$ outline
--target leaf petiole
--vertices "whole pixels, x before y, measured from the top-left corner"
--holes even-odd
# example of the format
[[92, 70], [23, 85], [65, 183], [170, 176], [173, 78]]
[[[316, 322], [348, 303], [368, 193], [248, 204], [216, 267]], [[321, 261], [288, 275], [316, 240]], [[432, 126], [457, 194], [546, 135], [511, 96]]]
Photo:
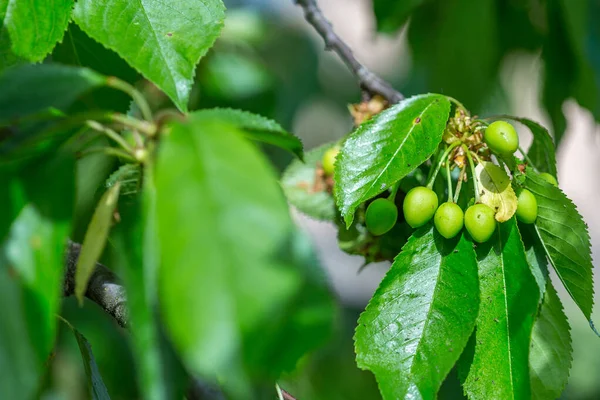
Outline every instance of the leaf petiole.
[[88, 120], [86, 124], [89, 128], [95, 131], [105, 134], [109, 138], [119, 145], [123, 150], [129, 154], [133, 154], [134, 150], [118, 133], [111, 129], [103, 125], [96, 121]]
[[88, 149], [83, 151], [78, 154], [78, 158], [82, 158], [89, 155], [97, 153], [103, 153], [107, 155], [118, 157], [125, 159], [130, 162], [137, 163], [138, 161], [130, 154], [120, 149], [112, 147], [93, 147], [95, 148]]
[[109, 87], [119, 90], [129, 95], [138, 106], [143, 118], [149, 122], [153, 121], [151, 109], [148, 103], [142, 93], [137, 90], [134, 86], [118, 78], [112, 76], [107, 78], [106, 82]]

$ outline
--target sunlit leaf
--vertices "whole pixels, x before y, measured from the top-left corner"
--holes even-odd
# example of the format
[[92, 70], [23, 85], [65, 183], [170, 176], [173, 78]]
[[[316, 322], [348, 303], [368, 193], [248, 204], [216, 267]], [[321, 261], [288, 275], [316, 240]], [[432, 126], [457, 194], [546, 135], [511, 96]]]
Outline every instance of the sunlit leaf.
[[571, 200], [558, 188], [548, 183], [533, 171], [528, 169], [524, 186], [535, 195], [538, 205], [538, 217], [534, 225], [551, 264], [570, 295], [589, 321], [590, 320], [594, 297], [590, 243], [590, 239], [587, 226]]
[[440, 236], [433, 227], [429, 226], [416, 232], [405, 245], [360, 318], [355, 338], [358, 367], [369, 369], [375, 374], [384, 399], [398, 399], [411, 398], [434, 399], [442, 383], [462, 352], [474, 328], [479, 302], [477, 266], [472, 244], [462, 236], [453, 240], [447, 240]]
[[534, 325], [531, 343], [531, 351], [529, 357], [532, 391], [532, 398], [538, 400], [550, 400], [559, 398], [567, 383], [572, 362], [572, 352], [570, 328], [560, 300], [551, 282], [548, 281], [542, 306]]
[[3, 24], [8, 32], [14, 53], [19, 56], [33, 62], [42, 61], [62, 38], [68, 25], [75, 0], [34, 1], [0, 0], [0, 17], [5, 13]]
[[75, 278], [75, 294], [81, 304], [82, 304], [89, 280], [95, 268], [96, 263], [102, 254], [113, 219], [113, 214], [117, 204], [120, 192], [121, 184], [117, 183], [106, 191], [99, 201], [91, 221], [86, 232], [77, 263]]
[[[269, 164], [232, 124], [192, 116], [186, 122], [170, 124], [162, 141], [156, 167], [157, 213], [161, 260], [158, 283], [160, 296], [161, 315], [175, 347], [190, 370], [211, 379], [218, 375], [228, 389], [242, 397], [247, 396], [247, 379], [250, 375], [275, 376], [299, 354], [289, 355], [325, 336], [321, 314], [312, 312], [314, 305], [296, 304], [300, 298], [309, 299], [305, 285], [310, 276], [297, 258], [290, 259], [289, 245], [293, 230], [286, 203]], [[279, 318], [279, 331], [283, 332], [288, 325], [303, 321], [288, 338], [285, 347], [276, 346], [284, 363], [271, 363], [257, 356], [275, 351], [268, 339], [273, 333], [263, 327], [270, 327], [272, 318]]]
[[196, 66], [199, 60], [214, 43], [223, 25], [224, 15], [224, 6], [221, 0], [184, 0], [170, 1], [167, 6], [162, 1], [150, 0], [132, 3], [126, 0], [78, 0], [75, 6], [73, 14], [74, 21], [91, 37], [116, 53], [166, 93], [181, 111], [186, 111]]
[[540, 298], [539, 290], [529, 267], [515, 218], [498, 225], [493, 237], [486, 243], [478, 244], [476, 250], [479, 267], [481, 302], [476, 331], [474, 352], [471, 366], [463, 366], [468, 372], [463, 384], [466, 394], [472, 399], [523, 399], [531, 397], [531, 391], [528, 361], [531, 333]]
[[183, 374], [175, 360], [160, 329], [158, 312], [158, 277], [160, 258], [156, 221], [156, 190], [154, 183], [152, 165], [145, 167], [144, 186], [136, 201], [120, 209], [121, 221], [116, 227], [111, 237], [115, 247], [115, 264], [127, 290], [127, 300], [132, 338], [132, 345], [136, 362], [141, 391], [146, 399], [165, 399], [182, 397], [180, 379], [176, 379], [176, 373]]
[[499, 222], [506, 222], [515, 214], [517, 207], [517, 197], [511, 185], [511, 180], [504, 170], [491, 162], [485, 162], [477, 165], [475, 169], [480, 192], [480, 201], [496, 211], [495, 218]]
[[438, 147], [449, 115], [450, 103], [446, 97], [438, 94], [426, 94], [409, 98], [375, 116], [364, 123], [346, 139], [338, 156], [335, 168], [335, 194], [337, 203], [348, 228], [352, 222], [356, 208], [365, 201], [388, 189], [431, 156]]

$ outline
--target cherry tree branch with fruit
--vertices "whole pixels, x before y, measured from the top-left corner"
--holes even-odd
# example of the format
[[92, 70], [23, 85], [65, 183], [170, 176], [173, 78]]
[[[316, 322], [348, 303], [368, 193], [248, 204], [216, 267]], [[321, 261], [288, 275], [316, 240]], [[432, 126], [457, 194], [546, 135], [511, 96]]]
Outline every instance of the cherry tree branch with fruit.
[[[444, 387], [457, 386], [471, 399], [558, 398], [568, 381], [573, 349], [570, 328], [555, 284], [562, 285], [593, 329], [593, 269], [587, 224], [558, 184], [554, 141], [548, 130], [529, 118], [507, 116], [475, 117], [458, 99], [439, 93], [417, 93], [407, 98], [361, 64], [331, 26], [314, 0], [296, 0], [307, 21], [356, 76], [363, 100], [347, 108], [355, 127], [339, 140], [306, 150], [299, 138], [271, 118], [235, 108], [215, 107], [191, 99], [196, 92], [209, 96], [213, 87], [195, 73], [198, 60], [218, 62], [206, 71], [223, 72], [221, 54], [244, 46], [214, 46], [223, 26], [226, 11], [221, 0], [205, 0], [200, 8], [188, 2], [137, 4], [119, 0], [108, 4], [79, 0], [75, 4], [39, 5], [34, 12], [26, 3], [11, 4], [3, 19], [2, 59], [0, 63], [0, 170], [2, 217], [0, 221], [0, 300], [9, 305], [0, 330], [0, 360], [16, 360], [0, 372], [0, 398], [32, 398], [45, 392], [48, 365], [52, 363], [60, 328], [72, 331], [82, 356], [87, 396], [109, 398], [90, 344], [76, 322], [62, 316], [61, 298], [73, 294], [81, 308], [91, 299], [126, 330], [140, 398], [295, 398], [278, 385], [302, 390], [300, 375], [306, 371], [311, 354], [335, 338], [338, 308], [310, 239], [291, 220], [289, 204], [310, 217], [335, 225], [340, 250], [364, 258], [364, 267], [385, 260], [392, 264], [355, 324], [354, 354], [358, 368], [372, 372], [383, 399], [416, 398], [435, 399]], [[262, 146], [266, 144], [287, 151], [293, 159], [279, 177]], [[515, 126], [524, 126], [533, 139], [529, 149], [522, 149]], [[558, 276], [556, 284], [549, 278], [549, 269]]]

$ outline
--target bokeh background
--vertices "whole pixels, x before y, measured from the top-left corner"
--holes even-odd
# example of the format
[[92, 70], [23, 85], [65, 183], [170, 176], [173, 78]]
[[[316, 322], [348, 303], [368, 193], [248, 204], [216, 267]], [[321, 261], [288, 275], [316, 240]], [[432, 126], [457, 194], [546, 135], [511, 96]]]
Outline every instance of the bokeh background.
[[[504, 0], [378, 1], [379, 26], [370, 0], [318, 0], [326, 16], [363, 63], [393, 83], [405, 96], [430, 91], [454, 96], [479, 115], [511, 114], [531, 118], [553, 129], [562, 138], [558, 151], [559, 185], [575, 203], [589, 225], [594, 261], [600, 259], [600, 178], [600, 133], [593, 114], [599, 115], [600, 93], [596, 82], [600, 82], [600, 5], [598, 1]], [[346, 106], [361, 99], [356, 81], [334, 53], [325, 52], [323, 42], [303, 19], [301, 9], [290, 0], [229, 0], [224, 36], [200, 63], [191, 109], [215, 106], [242, 108], [273, 118], [302, 139], [307, 149], [341, 138], [351, 130], [352, 122]], [[363, 259], [343, 254], [337, 247], [335, 227], [309, 219], [293, 211], [299, 225], [311, 234], [341, 306], [335, 339], [326, 347], [306, 357], [282, 385], [302, 400], [380, 399], [372, 374], [356, 369], [352, 341], [356, 320], [390, 264], [373, 264], [358, 274]], [[127, 336], [91, 302], [80, 310], [71, 299], [65, 302], [64, 316], [79, 328], [91, 343], [108, 390], [114, 399], [130, 399], [138, 397]], [[570, 382], [563, 399], [600, 399], [600, 339], [594, 335], [580, 311], [563, 291], [562, 297], [572, 328], [574, 359]], [[53, 383], [43, 397], [49, 399], [74, 399], [82, 397], [83, 371], [75, 341], [64, 328], [48, 380]], [[273, 148], [264, 149], [281, 170], [290, 162], [289, 156]], [[406, 19], [399, 4], [423, 4], [405, 26], [397, 29]], [[459, 398], [460, 392], [450, 381], [440, 397]], [[156, 107], [169, 101], [157, 94], [153, 97]], [[596, 301], [600, 300], [600, 278], [596, 278]], [[522, 131], [522, 141], [526, 147], [531, 139]], [[600, 307], [596, 307], [594, 318], [600, 325]]]

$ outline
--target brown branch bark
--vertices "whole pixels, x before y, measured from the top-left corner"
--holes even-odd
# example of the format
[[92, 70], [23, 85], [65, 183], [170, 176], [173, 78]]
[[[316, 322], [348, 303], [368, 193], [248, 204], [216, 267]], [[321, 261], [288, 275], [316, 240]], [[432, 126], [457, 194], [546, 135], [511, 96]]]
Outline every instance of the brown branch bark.
[[319, 34], [325, 42], [326, 50], [330, 50], [336, 53], [353, 73], [357, 79], [362, 90], [371, 97], [378, 94], [385, 98], [390, 104], [394, 104], [404, 99], [404, 96], [396, 90], [387, 82], [371, 71], [357, 60], [349, 46], [336, 34], [330, 22], [326, 19], [318, 5], [316, 0], [292, 0], [303, 9], [305, 18]]

